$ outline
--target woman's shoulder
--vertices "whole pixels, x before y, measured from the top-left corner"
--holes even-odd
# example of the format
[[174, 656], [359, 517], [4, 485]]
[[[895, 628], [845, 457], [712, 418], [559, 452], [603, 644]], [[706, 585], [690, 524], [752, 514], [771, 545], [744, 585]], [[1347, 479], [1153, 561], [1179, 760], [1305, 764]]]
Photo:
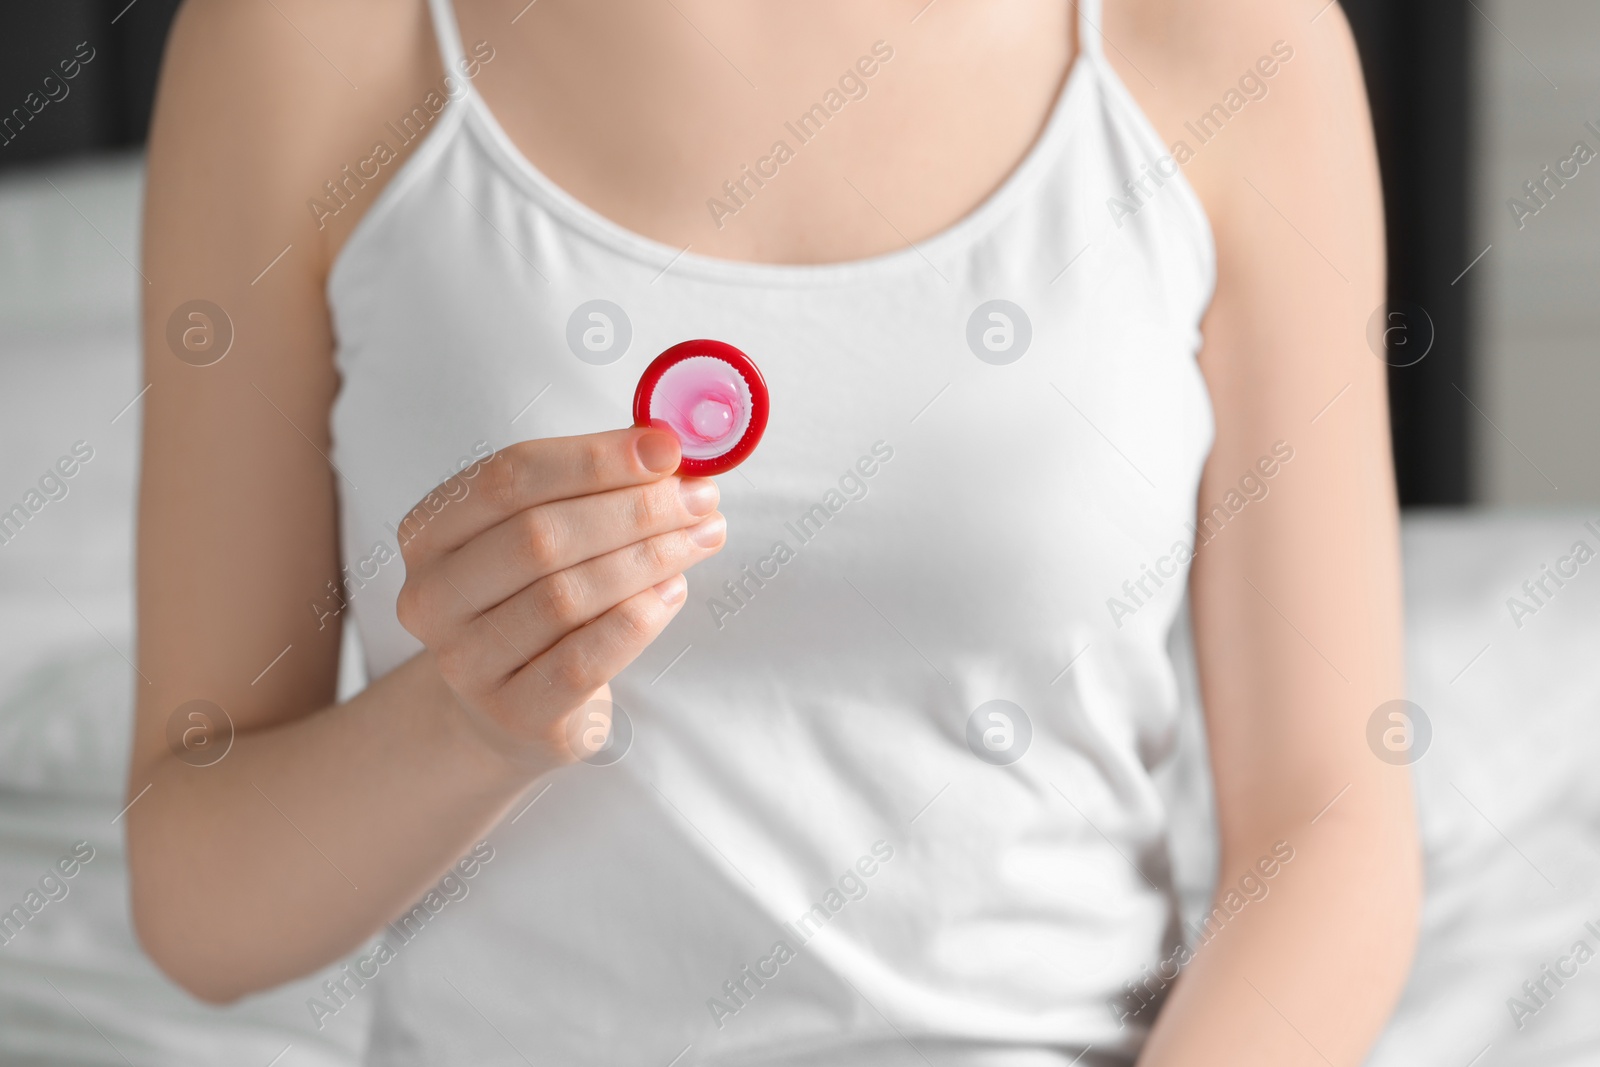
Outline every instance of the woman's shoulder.
[[386, 125], [437, 88], [441, 67], [425, 0], [188, 0], [180, 11], [169, 40], [151, 146], [153, 166], [177, 163], [197, 197], [215, 196], [303, 232], [306, 221], [322, 247], [319, 261], [324, 270], [381, 184], [399, 168], [389, 167], [338, 217], [316, 218], [314, 202], [327, 197], [325, 182], [339, 182], [344, 167], [367, 156]]
[[1252, 196], [1241, 176], [1292, 181], [1303, 168], [1328, 164], [1360, 171], [1371, 163], [1370, 126], [1359, 58], [1350, 26], [1335, 0], [1104, 0], [1105, 55], [1178, 158], [1215, 217], [1242, 191]]
[[1136, 94], [1161, 109], [1194, 104], [1197, 96], [1222, 94], [1276, 45], [1310, 61], [1302, 65], [1300, 82], [1311, 81], [1325, 88], [1332, 82], [1359, 83], [1360, 67], [1350, 26], [1336, 0], [1104, 0], [1103, 22], [1105, 50], [1113, 65], [1129, 75], [1129, 84]]

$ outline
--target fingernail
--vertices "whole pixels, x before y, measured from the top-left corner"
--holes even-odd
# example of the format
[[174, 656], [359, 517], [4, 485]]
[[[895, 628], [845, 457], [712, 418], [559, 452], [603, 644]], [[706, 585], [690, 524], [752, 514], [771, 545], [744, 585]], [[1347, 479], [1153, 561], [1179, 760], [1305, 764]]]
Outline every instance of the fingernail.
[[670, 605], [678, 603], [683, 600], [686, 594], [686, 579], [680, 573], [652, 587], [658, 592], [663, 602]]
[[678, 466], [680, 455], [678, 443], [670, 434], [658, 431], [641, 435], [636, 442], [636, 452], [641, 462], [646, 468], [655, 473], [668, 473]]
[[714, 547], [722, 543], [725, 538], [726, 520], [724, 516], [718, 514], [704, 520], [690, 529], [689, 534], [691, 541], [701, 547]]
[[681, 479], [679, 487], [682, 501], [687, 511], [693, 515], [704, 515], [714, 510], [720, 496], [718, 488], [710, 478], [696, 478]]

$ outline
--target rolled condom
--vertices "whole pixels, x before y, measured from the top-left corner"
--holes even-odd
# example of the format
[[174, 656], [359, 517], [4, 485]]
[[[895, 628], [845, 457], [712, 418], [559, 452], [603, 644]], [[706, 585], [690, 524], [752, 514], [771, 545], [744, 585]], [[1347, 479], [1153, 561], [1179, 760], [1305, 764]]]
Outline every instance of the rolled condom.
[[768, 388], [755, 364], [740, 350], [722, 342], [703, 339], [677, 343], [654, 359], [642, 374], [634, 396], [633, 414], [636, 426], [656, 426], [672, 432], [680, 442], [682, 457], [677, 473], [684, 475], [713, 475], [731, 470], [751, 454], [765, 431], [768, 415]]

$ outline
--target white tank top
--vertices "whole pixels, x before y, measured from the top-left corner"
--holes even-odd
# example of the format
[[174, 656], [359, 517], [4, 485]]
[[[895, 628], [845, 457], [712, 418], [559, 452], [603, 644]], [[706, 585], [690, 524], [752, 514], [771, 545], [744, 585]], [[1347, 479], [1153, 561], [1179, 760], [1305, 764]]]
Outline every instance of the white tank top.
[[[1178, 684], [1166, 640], [1183, 594], [1198, 480], [1214, 434], [1209, 396], [1194, 358], [1216, 271], [1204, 208], [1101, 51], [1097, 2], [1081, 2], [1080, 52], [1041, 136], [1000, 189], [949, 229], [904, 250], [836, 265], [772, 265], [714, 259], [655, 242], [605, 219], [553, 184], [518, 151], [465, 77], [339, 253], [328, 282], [342, 384], [332, 415], [343, 547], [369, 675], [382, 675], [422, 649], [394, 616], [403, 574], [394, 527], [420, 497], [478, 454], [521, 440], [628, 426], [633, 388], [647, 361], [678, 340], [716, 337], [750, 353], [771, 387], [770, 425], [751, 460], [719, 479], [729, 532], [724, 550], [689, 573], [689, 600], [658, 640], [611, 684], [633, 735], [620, 760], [565, 769], [536, 784], [488, 836], [494, 857], [408, 941], [385, 929], [392, 954], [358, 995], [377, 1005], [369, 1063], [390, 1067], [461, 1065], [1054, 1065], [1122, 1062], [1139, 1046], [1153, 1011], [1126, 1019], [1130, 983], [1170, 955], [1178, 933], [1166, 851], [1167, 817], [1150, 773], [1173, 744]], [[431, 0], [448, 71], [470, 61], [447, 0]], [[893, 77], [892, 39], [879, 48], [876, 78]]]

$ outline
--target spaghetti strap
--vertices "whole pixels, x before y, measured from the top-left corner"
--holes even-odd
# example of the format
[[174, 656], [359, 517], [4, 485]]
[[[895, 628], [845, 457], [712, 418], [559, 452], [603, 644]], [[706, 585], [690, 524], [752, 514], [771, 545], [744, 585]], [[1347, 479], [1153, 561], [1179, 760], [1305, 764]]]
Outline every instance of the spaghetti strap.
[[463, 70], [462, 61], [466, 58], [451, 0], [428, 0], [435, 34], [444, 68], [447, 74], [454, 75]]
[[1099, 56], [1102, 52], [1102, 36], [1100, 28], [1102, 23], [1102, 0], [1074, 0], [1078, 13], [1078, 48], [1081, 54]]

